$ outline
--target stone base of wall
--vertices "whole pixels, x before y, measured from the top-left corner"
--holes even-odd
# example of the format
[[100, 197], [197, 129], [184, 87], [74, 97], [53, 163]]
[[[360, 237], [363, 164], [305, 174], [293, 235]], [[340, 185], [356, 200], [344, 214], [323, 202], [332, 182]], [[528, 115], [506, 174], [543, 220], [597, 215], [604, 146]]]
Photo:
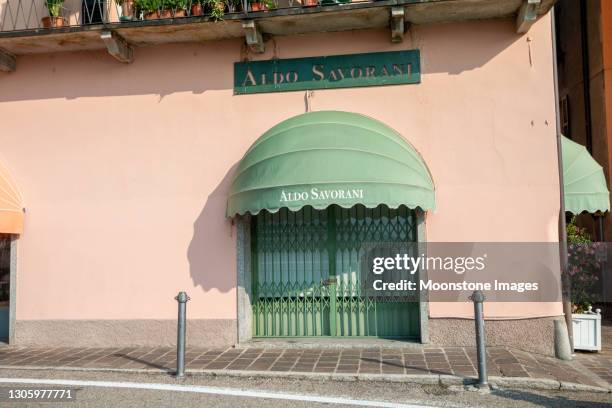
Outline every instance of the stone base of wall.
[[[546, 355], [554, 356], [555, 335], [554, 330], [554, 321], [563, 317], [550, 317], [548, 318], [540, 318], [513, 320], [485, 320], [486, 341], [488, 346], [505, 346]], [[430, 344], [437, 346], [475, 346], [475, 333], [474, 320], [446, 318], [429, 318], [429, 328]]]
[[[175, 346], [177, 337], [177, 320], [21, 320], [17, 320], [15, 330], [15, 345], [22, 346], [75, 347], [115, 347], [138, 346]], [[187, 331], [186, 338], [188, 346], [201, 347], [227, 347], [235, 344], [237, 336], [237, 321], [232, 319], [199, 319], [187, 321]]]
[[[16, 321], [15, 334], [15, 345], [24, 346], [68, 347], [124, 347], [131, 346], [174, 347], [176, 343], [176, 320], [44, 320], [24, 321]], [[489, 320], [485, 322], [487, 346], [506, 346], [547, 355], [554, 355], [554, 321], [563, 317], [513, 320]], [[197, 347], [226, 347], [237, 344], [237, 321], [232, 319], [199, 319], [187, 321], [187, 345]], [[430, 318], [428, 322], [430, 343], [433, 346], [475, 346], [474, 321], [467, 319], [439, 318]]]

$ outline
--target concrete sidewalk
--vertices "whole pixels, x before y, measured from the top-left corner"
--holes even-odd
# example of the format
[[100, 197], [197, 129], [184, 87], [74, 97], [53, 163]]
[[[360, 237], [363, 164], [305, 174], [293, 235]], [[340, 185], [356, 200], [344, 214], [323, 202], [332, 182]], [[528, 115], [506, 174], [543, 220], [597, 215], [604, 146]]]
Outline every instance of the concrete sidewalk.
[[[340, 379], [392, 380], [397, 381], [457, 384], [472, 382], [477, 375], [475, 348], [451, 347], [439, 348], [427, 347], [393, 348], [372, 347], [366, 348], [332, 349], [269, 349], [265, 348], [189, 349], [186, 354], [187, 373], [206, 373], [219, 375], [258, 376], [326, 377]], [[608, 354], [578, 354], [573, 362], [564, 362], [553, 358], [501, 347], [490, 347], [488, 351], [488, 370], [493, 384], [532, 388], [557, 389], [612, 390], [612, 357]], [[28, 348], [6, 347], [0, 349], [0, 369], [50, 369], [133, 372], [173, 372], [176, 364], [176, 351], [171, 348]]]

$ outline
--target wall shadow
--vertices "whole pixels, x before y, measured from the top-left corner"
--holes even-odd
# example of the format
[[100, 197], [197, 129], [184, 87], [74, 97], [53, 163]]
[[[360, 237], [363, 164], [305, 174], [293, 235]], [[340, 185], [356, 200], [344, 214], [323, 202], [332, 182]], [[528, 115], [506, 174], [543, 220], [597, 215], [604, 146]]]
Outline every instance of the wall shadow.
[[[422, 68], [422, 75], [430, 74], [445, 73], [449, 75], [458, 75], [484, 66], [505, 50], [520, 40], [525, 44], [524, 62], [529, 64], [529, 44], [526, 36], [518, 35], [516, 31], [514, 19], [498, 20], [492, 20], [434, 24], [421, 26], [410, 30], [415, 48], [421, 48]], [[550, 46], [545, 44], [535, 44], [531, 46]]]
[[597, 394], [588, 394], [580, 393], [564, 395], [545, 395], [542, 393], [538, 393], [521, 390], [492, 390], [492, 395], [519, 403], [526, 402], [534, 406], [549, 407], [571, 407], [594, 408], [609, 408], [610, 404], [603, 399], [600, 401], [596, 401]]
[[[43, 99], [143, 95], [159, 95], [160, 99], [176, 92], [190, 92], [196, 94], [218, 90], [232, 91], [233, 87], [233, 64], [242, 59], [242, 39], [228, 39], [201, 43], [179, 43], [135, 48], [134, 62], [128, 65], [117, 63], [105, 50], [48, 54], [35, 54], [18, 57], [18, 70], [9, 74], [0, 73], [0, 102]], [[517, 41], [525, 41], [525, 57], [527, 62], [529, 53], [526, 37], [516, 34], [513, 19], [500, 20], [472, 21], [416, 26], [410, 29], [409, 39], [400, 45], [389, 45], [388, 30], [379, 29], [337, 33], [311, 33], [299, 37], [294, 36], [276, 37], [274, 47], [269, 43], [266, 52], [252, 59], [274, 59], [274, 52], [283, 52], [282, 58], [301, 57], [415, 49], [422, 49], [422, 74], [445, 73], [453, 76], [482, 67]], [[347, 47], [347, 43], [360, 45], [359, 49]], [[531, 46], [545, 46], [537, 43]]]
[[[134, 52], [134, 61], [130, 64], [122, 64], [113, 59], [105, 50], [95, 50], [83, 52], [70, 52], [51, 54], [35, 54], [18, 57], [16, 72], [0, 75], [0, 102], [64, 98], [68, 100], [87, 97], [104, 97], [142, 95], [158, 95], [160, 100], [173, 93], [186, 92], [201, 94], [207, 91], [226, 90], [233, 90], [233, 62], [240, 60], [241, 43], [237, 40], [224, 40], [215, 42], [187, 44], [183, 43], [159, 45], [154, 47], [135, 47]], [[222, 66], [228, 69], [218, 69]]]
[[215, 288], [225, 293], [236, 288], [237, 274], [235, 264], [235, 254], [231, 260], [226, 256], [229, 247], [232, 252], [236, 246], [236, 238], [231, 220], [225, 217], [226, 204], [233, 176], [238, 163], [235, 163], [228, 171], [219, 184], [209, 195], [202, 211], [194, 222], [193, 237], [188, 247], [187, 256], [190, 267], [190, 275], [195, 285], [200, 286], [205, 290]]
[[118, 357], [124, 360], [128, 360], [128, 361], [142, 364], [147, 366], [151, 368], [162, 370], [163, 371], [171, 372], [175, 371], [167, 364], [166, 365], [157, 363], [146, 359], [146, 356], [142, 358], [133, 357], [123, 353], [119, 353], [117, 354], [113, 354], [114, 357]]

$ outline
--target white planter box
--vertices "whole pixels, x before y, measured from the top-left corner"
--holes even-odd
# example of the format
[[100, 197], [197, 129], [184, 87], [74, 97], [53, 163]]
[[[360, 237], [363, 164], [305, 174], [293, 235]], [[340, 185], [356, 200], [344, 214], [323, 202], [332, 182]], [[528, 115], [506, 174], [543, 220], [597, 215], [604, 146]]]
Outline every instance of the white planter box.
[[601, 351], [601, 316], [599, 308], [596, 313], [572, 314], [573, 326], [573, 333], [574, 349], [578, 350]]

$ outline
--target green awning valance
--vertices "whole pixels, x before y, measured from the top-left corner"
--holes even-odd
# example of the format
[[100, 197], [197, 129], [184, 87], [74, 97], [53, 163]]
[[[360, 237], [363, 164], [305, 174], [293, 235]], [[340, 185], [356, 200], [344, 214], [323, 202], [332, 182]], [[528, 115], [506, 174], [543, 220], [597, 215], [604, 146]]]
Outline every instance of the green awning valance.
[[307, 205], [322, 210], [333, 203], [346, 208], [359, 204], [372, 208], [382, 204], [395, 208], [401, 205], [426, 210], [435, 208], [434, 189], [432, 179], [422, 159], [412, 146], [393, 130], [379, 121], [359, 114], [334, 111], [324, 111], [303, 114], [280, 123], [261, 136], [249, 149], [238, 166], [231, 188], [227, 212], [228, 216], [247, 213], [255, 214], [264, 209], [274, 213], [284, 206], [295, 211]]
[[604, 212], [609, 211], [610, 207], [609, 193], [602, 167], [594, 160], [585, 147], [572, 141], [562, 135], [562, 149], [565, 203], [565, 210], [574, 214], [579, 214], [585, 211], [590, 213], [594, 213], [598, 211]]

